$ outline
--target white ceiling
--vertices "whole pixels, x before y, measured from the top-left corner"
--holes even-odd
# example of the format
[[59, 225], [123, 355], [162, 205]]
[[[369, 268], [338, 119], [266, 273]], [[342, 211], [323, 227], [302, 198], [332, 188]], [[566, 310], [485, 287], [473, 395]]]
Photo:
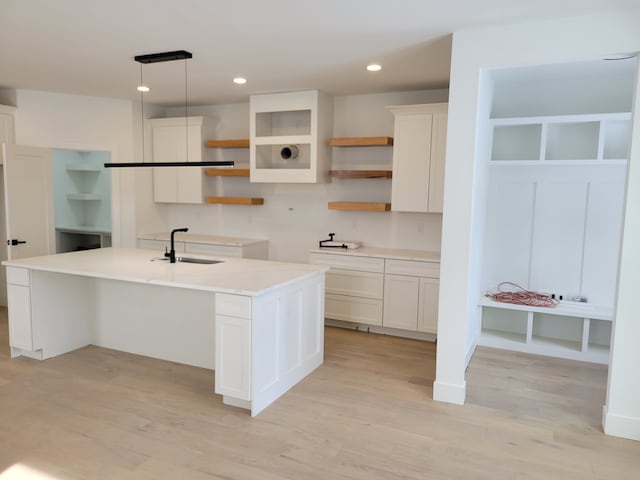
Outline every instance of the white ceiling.
[[[193, 53], [193, 59], [187, 61], [189, 105], [245, 102], [250, 94], [319, 88], [335, 95], [448, 87], [452, 32], [476, 26], [594, 13], [638, 6], [637, 0], [244, 0], [0, 0], [0, 87], [41, 90], [127, 99], [139, 98], [135, 89], [140, 79], [140, 65], [133, 60], [134, 55], [184, 49]], [[148, 102], [168, 105], [184, 103], [184, 61], [144, 65], [145, 82], [153, 89], [145, 98]], [[366, 72], [365, 65], [371, 62], [381, 63], [383, 70], [374, 74]], [[246, 86], [235, 86], [231, 80], [239, 74], [248, 78]]]

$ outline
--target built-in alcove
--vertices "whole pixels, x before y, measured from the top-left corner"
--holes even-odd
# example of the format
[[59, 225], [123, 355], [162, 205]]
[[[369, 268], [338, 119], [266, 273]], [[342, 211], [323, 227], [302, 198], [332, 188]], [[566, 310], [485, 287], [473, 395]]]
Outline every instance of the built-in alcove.
[[[615, 61], [598, 60], [560, 65], [548, 65], [490, 71], [487, 77], [491, 84], [490, 112], [481, 130], [486, 133], [486, 156], [480, 167], [486, 175], [486, 201], [480, 300], [483, 310], [479, 344], [501, 348], [602, 363], [608, 362], [623, 216], [625, 184], [631, 132], [631, 111], [635, 81], [636, 59]], [[481, 296], [486, 291], [495, 291], [499, 282], [513, 282], [526, 289], [553, 294], [566, 300], [586, 296], [587, 303], [563, 303], [556, 309], [540, 309], [496, 303]]]

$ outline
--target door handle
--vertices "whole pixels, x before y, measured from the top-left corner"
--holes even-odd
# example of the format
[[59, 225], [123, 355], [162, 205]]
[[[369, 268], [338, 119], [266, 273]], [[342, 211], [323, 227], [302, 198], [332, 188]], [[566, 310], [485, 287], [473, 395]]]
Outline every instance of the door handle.
[[10, 239], [12, 240], [7, 240], [7, 245], [14, 246], [18, 245], [19, 244], [25, 244], [28, 242], [15, 239]]

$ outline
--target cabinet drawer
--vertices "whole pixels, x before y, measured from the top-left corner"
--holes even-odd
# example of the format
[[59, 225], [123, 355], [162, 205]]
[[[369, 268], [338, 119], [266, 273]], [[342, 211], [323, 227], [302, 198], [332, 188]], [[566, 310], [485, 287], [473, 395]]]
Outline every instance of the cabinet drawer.
[[[170, 248], [170, 241], [166, 240], [157, 240], [138, 238], [137, 241], [137, 248], [142, 249], [156, 250], [160, 253], [164, 253], [165, 248], [167, 252]], [[185, 249], [184, 246], [184, 242], [180, 241], [174, 241], [174, 248], [177, 253], [184, 253]]]
[[251, 297], [220, 293], [216, 293], [216, 314], [242, 318], [251, 318]]
[[385, 262], [385, 273], [390, 274], [406, 275], [420, 277], [439, 278], [440, 264], [436, 262], [427, 262], [403, 260], [395, 260], [387, 259]]
[[326, 273], [325, 280], [325, 289], [326, 293], [355, 296], [376, 299], [383, 299], [383, 274], [357, 271], [335, 269], [331, 269]]
[[383, 309], [381, 300], [345, 296], [330, 294], [325, 294], [325, 317], [332, 319], [374, 325], [382, 326], [382, 315]]
[[7, 283], [10, 284], [26, 286], [30, 286], [30, 280], [29, 269], [25, 268], [11, 267], [6, 268], [7, 279]]
[[186, 253], [231, 257], [242, 257], [242, 247], [224, 245], [210, 244], [205, 244], [185, 242], [185, 249]]
[[345, 255], [317, 253], [310, 253], [309, 263], [325, 265], [335, 268], [359, 271], [367, 272], [382, 273], [384, 272], [384, 259], [378, 258]]

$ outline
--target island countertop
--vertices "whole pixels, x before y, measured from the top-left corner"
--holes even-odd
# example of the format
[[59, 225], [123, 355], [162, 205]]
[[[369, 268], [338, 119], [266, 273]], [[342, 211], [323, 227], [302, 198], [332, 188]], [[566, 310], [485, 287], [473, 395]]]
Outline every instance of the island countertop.
[[[253, 296], [265, 293], [272, 289], [327, 270], [328, 266], [290, 263], [227, 257], [217, 257], [222, 263], [210, 264], [176, 263], [172, 265], [152, 250], [121, 248], [102, 248], [90, 250], [14, 260], [3, 261], [3, 265], [52, 272], [149, 284], [208, 291]], [[199, 255], [188, 255], [197, 258], [212, 258]]]

